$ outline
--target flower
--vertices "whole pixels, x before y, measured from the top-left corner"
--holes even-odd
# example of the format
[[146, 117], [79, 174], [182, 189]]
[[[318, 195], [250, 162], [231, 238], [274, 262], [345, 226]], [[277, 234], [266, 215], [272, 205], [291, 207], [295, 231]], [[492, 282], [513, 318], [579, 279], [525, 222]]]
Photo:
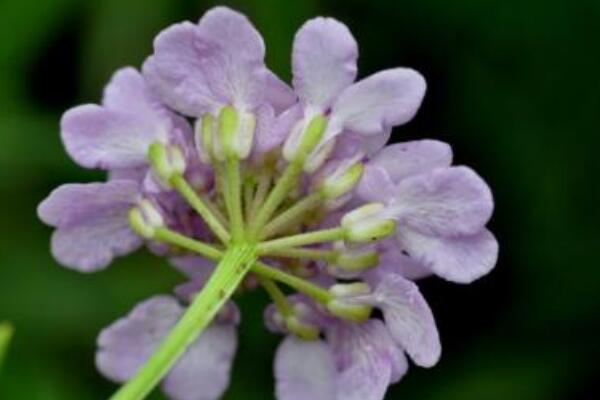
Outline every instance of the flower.
[[[389, 385], [397, 383], [408, 370], [407, 355], [417, 366], [432, 367], [440, 358], [441, 346], [433, 314], [414, 281], [431, 275], [466, 284], [488, 273], [495, 265], [499, 245], [486, 227], [493, 211], [492, 193], [481, 177], [468, 167], [453, 165], [451, 146], [433, 139], [386, 145], [393, 127], [406, 123], [416, 114], [425, 93], [425, 79], [413, 69], [397, 68], [383, 71], [356, 82], [358, 47], [347, 26], [330, 18], [315, 18], [302, 25], [293, 42], [293, 89], [278, 78], [264, 63], [265, 47], [262, 38], [246, 17], [223, 6], [208, 11], [197, 24], [185, 22], [168, 27], [155, 38], [153, 54], [144, 62], [141, 74], [131, 67], [117, 71], [105, 89], [102, 105], [81, 105], [64, 113], [60, 130], [67, 152], [80, 166], [108, 171], [106, 182], [63, 185], [52, 192], [37, 208], [41, 220], [53, 227], [52, 252], [61, 265], [88, 273], [108, 267], [116, 256], [126, 255], [145, 244], [186, 276], [186, 282], [175, 288], [175, 295], [158, 295], [141, 302], [127, 315], [100, 332], [96, 361], [99, 371], [116, 382], [131, 381], [146, 394], [159, 380], [165, 393], [173, 399], [218, 399], [226, 390], [236, 347], [240, 313], [230, 298], [233, 293], [263, 287], [273, 301], [265, 310], [265, 323], [270, 331], [286, 335], [275, 356], [276, 393], [279, 400], [330, 399], [382, 399]], [[285, 296], [279, 284], [288, 285], [294, 292]], [[159, 364], [153, 356], [159, 347]]]

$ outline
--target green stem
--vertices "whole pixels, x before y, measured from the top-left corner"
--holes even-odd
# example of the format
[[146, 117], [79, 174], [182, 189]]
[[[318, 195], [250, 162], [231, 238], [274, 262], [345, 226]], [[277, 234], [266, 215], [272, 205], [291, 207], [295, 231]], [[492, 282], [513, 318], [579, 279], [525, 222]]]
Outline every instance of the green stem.
[[256, 217], [250, 230], [250, 237], [256, 237], [268, 220], [289, 194], [291, 190], [297, 183], [302, 171], [302, 164], [297, 162], [291, 162], [286, 168], [280, 179], [277, 182], [261, 208], [260, 208]]
[[262, 255], [268, 255], [272, 252], [276, 251], [278, 252], [288, 248], [301, 246], [328, 241], [342, 240], [345, 235], [345, 228], [340, 227], [309, 232], [277, 239], [258, 243], [258, 252]]
[[285, 249], [269, 251], [269, 256], [273, 256], [289, 258], [300, 258], [314, 260], [321, 260], [329, 262], [333, 262], [339, 256], [339, 252], [335, 250], [327, 250], [307, 248], [285, 248]]
[[261, 170], [255, 194], [252, 203], [248, 217], [249, 223], [252, 223], [259, 209], [264, 202], [270, 188], [273, 171], [270, 167], [265, 165]]
[[304, 198], [279, 215], [266, 225], [261, 235], [261, 239], [263, 239], [271, 237], [285, 229], [290, 225], [295, 222], [307, 212], [310, 211], [318, 206], [322, 200], [322, 195], [318, 191]]
[[255, 186], [254, 182], [249, 179], [245, 179], [243, 185], [243, 204], [245, 220], [246, 224], [248, 223], [250, 218]]
[[212, 246], [178, 233], [167, 228], [160, 227], [155, 229], [154, 239], [160, 241], [172, 244], [199, 254], [214, 260], [219, 260], [223, 254], [220, 250]]
[[226, 201], [232, 234], [233, 239], [239, 242], [242, 240], [244, 232], [244, 224], [242, 208], [241, 181], [239, 165], [239, 160], [234, 157], [229, 157], [226, 162], [226, 173], [228, 184], [228, 189], [225, 193], [227, 197]]
[[309, 295], [317, 301], [323, 304], [326, 304], [333, 298], [329, 291], [311, 282], [285, 272], [279, 269], [271, 267], [257, 260], [253, 265], [251, 270], [258, 275], [263, 277], [281, 282], [295, 289], [299, 292]]
[[[257, 260], [251, 267], [251, 271], [261, 278], [272, 279], [284, 283], [298, 291], [313, 297], [318, 301], [325, 303], [331, 298], [328, 291], [315, 284], [276, 268], [270, 266]], [[155, 232], [155, 239], [161, 241], [168, 243], [173, 244], [216, 261], [223, 257], [223, 252], [218, 249], [199, 241], [190, 238], [165, 228], [157, 228]]]
[[280, 314], [285, 317], [292, 315], [293, 309], [291, 305], [288, 301], [285, 295], [279, 288], [276, 283], [272, 280], [259, 275], [257, 275], [257, 278], [267, 293], [268, 293]]
[[142, 399], [149, 394], [152, 390], [168, 372], [187, 348], [201, 333], [210, 322], [221, 307], [230, 297], [248, 271], [255, 258], [254, 249], [250, 246], [244, 245], [242, 246], [235, 246], [226, 251], [211, 277], [175, 326], [146, 363], [139, 369], [135, 376], [117, 391], [111, 399], [116, 400], [135, 400]]
[[219, 220], [211, 211], [204, 202], [187, 182], [183, 176], [178, 173], [171, 178], [171, 184], [202, 217], [211, 229], [223, 243], [227, 243], [231, 237]]

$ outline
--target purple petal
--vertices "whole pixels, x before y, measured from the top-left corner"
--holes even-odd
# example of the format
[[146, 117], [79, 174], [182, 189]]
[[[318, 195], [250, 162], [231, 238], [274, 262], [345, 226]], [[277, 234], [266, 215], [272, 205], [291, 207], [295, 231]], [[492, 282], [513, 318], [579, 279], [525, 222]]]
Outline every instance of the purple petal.
[[292, 58], [293, 70], [293, 85], [300, 99], [305, 106], [309, 106], [319, 112], [325, 112], [339, 94], [355, 81], [357, 70], [356, 62], [358, 55], [358, 50], [356, 42], [347, 27], [343, 24], [333, 19], [319, 17], [306, 22], [297, 33], [294, 41]]
[[372, 295], [372, 304], [380, 308], [384, 315], [385, 322], [392, 336], [410, 356], [416, 364], [425, 367], [430, 367], [437, 363], [441, 352], [441, 347], [438, 333], [431, 310], [415, 284], [399, 275], [391, 274], [380, 282]]
[[[96, 364], [101, 373], [110, 379], [120, 383], [130, 379], [147, 360], [175, 324], [184, 311], [175, 298], [168, 296], [156, 296], [137, 305], [126, 317], [119, 319], [101, 332], [98, 339], [98, 351], [96, 355]], [[219, 398], [228, 386], [230, 371], [237, 344], [236, 328], [233, 324], [217, 324], [210, 326], [191, 344], [163, 381], [163, 389], [171, 398], [180, 400], [195, 399], [203, 399], [210, 400]]]
[[305, 341], [289, 335], [280, 345], [275, 357], [276, 396], [278, 400], [330, 400], [337, 399], [335, 392], [335, 367], [331, 352], [327, 345], [321, 341]]
[[[186, 22], [171, 26], [157, 36], [154, 43], [154, 55], [147, 60], [144, 66], [144, 73], [166, 103], [179, 112], [192, 116], [199, 116], [207, 112], [215, 112], [220, 105], [230, 104], [246, 109], [252, 109], [260, 104], [265, 98], [274, 94], [270, 90], [267, 96], [267, 88], [273, 89], [273, 79], [266, 71], [264, 64], [265, 47], [262, 38], [245, 16], [225, 7], [216, 7], [207, 12], [197, 25]], [[276, 87], [275, 94], [280, 97], [281, 87]]]
[[400, 350], [394, 342], [382, 322], [377, 320], [370, 320], [362, 324], [337, 324], [330, 332], [328, 336], [330, 340], [338, 371], [337, 384], [337, 399], [352, 400], [382, 400], [392, 379], [397, 380], [406, 372], [408, 365]]
[[390, 274], [398, 274], [407, 279], [414, 281], [431, 275], [432, 271], [424, 265], [408, 255], [402, 253], [396, 240], [392, 238], [384, 241], [379, 244], [380, 258], [380, 262], [378, 266], [366, 272], [365, 277], [370, 283], [378, 283]]
[[96, 355], [96, 366], [103, 375], [116, 382], [123, 382], [131, 378], [150, 356], [160, 341], [169, 331], [184, 311], [174, 298], [167, 296], [156, 296], [137, 305], [127, 316], [116, 321], [101, 332], [98, 338], [98, 351]]
[[259, 157], [265, 153], [270, 151], [281, 144], [285, 138], [285, 135], [277, 134], [275, 130], [275, 124], [277, 120], [274, 108], [266, 104], [257, 109], [256, 113], [257, 117], [257, 121], [252, 152], [252, 157]]
[[215, 262], [211, 260], [199, 256], [191, 255], [175, 257], [170, 259], [170, 263], [187, 277], [196, 281], [200, 281], [203, 283], [208, 279], [214, 270], [215, 266]]
[[394, 195], [389, 205], [390, 210], [395, 214], [399, 222], [399, 230], [405, 224], [421, 233], [434, 236], [449, 236], [473, 234], [479, 232], [490, 219], [493, 209], [493, 199], [489, 187], [471, 168], [462, 167], [438, 168], [428, 173], [412, 176], [403, 180], [396, 186]]
[[143, 167], [129, 168], [113, 169], [108, 171], [108, 175], [107, 180], [128, 180], [133, 181], [139, 184], [143, 183], [149, 170], [149, 168], [145, 166]]
[[376, 155], [385, 145], [389, 141], [392, 129], [388, 129], [377, 134], [367, 136], [351, 132], [343, 132], [337, 139], [337, 143], [331, 158], [344, 158], [351, 157], [357, 154], [361, 153], [369, 157]]
[[301, 105], [297, 104], [277, 116], [271, 129], [265, 129], [258, 131], [255, 143], [259, 153], [263, 153], [268, 150], [282, 144], [287, 138], [296, 124], [302, 119], [303, 111]]
[[147, 150], [150, 144], [155, 141], [167, 141], [168, 129], [152, 120], [147, 120], [138, 116], [89, 104], [76, 107], [69, 110], [64, 114], [61, 123], [61, 136], [68, 154], [80, 165], [87, 168], [93, 168], [112, 169], [138, 167], [146, 164]]
[[452, 163], [452, 149], [448, 144], [439, 141], [426, 139], [422, 140], [393, 144], [385, 147], [369, 162], [367, 168], [374, 166], [382, 168], [387, 172], [392, 182], [397, 183], [409, 176], [428, 172], [436, 168], [450, 167]]
[[124, 68], [115, 73], [105, 90], [103, 107], [89, 104], [72, 108], [65, 113], [61, 121], [61, 134], [66, 150], [75, 161], [84, 167], [110, 169], [134, 168], [146, 165], [147, 149], [153, 141], [167, 141], [172, 124], [170, 114], [149, 90], [142, 76], [132, 68]]
[[47, 224], [57, 228], [52, 237], [52, 254], [62, 265], [84, 272], [90, 272], [102, 269], [109, 265], [115, 256], [123, 255], [137, 249], [142, 243], [142, 239], [129, 228], [128, 212], [137, 199], [138, 185], [132, 181], [110, 181], [106, 183], [76, 184], [64, 185], [54, 190], [38, 207], [39, 218]]
[[425, 93], [426, 85], [424, 78], [417, 72], [411, 69], [403, 68], [398, 68], [380, 72], [360, 81], [343, 91], [333, 106], [330, 124], [333, 128], [339, 124], [340, 129], [347, 129], [360, 134], [373, 135], [381, 132], [391, 127], [406, 123], [415, 115], [421, 103]]
[[448, 238], [426, 236], [410, 230], [400, 230], [397, 235], [402, 247], [408, 251], [411, 257], [416, 259], [437, 275], [447, 280], [459, 283], [469, 283], [490, 272], [495, 266], [498, 255], [498, 244], [492, 233], [484, 228], [482, 231], [473, 235]]
[[196, 341], [192, 344], [166, 377], [162, 386], [164, 392], [171, 398], [175, 400], [216, 400], [222, 397], [229, 384], [231, 369], [237, 346], [236, 326], [229, 324], [213, 324], [204, 331]]
[[156, 95], [150, 89], [148, 84], [140, 72], [131, 67], [124, 67], [115, 72], [104, 90], [102, 103], [104, 107], [111, 110], [120, 111], [150, 119], [164, 119], [166, 124], [171, 114], [164, 106]]
[[356, 188], [356, 195], [362, 200], [368, 202], [379, 202], [388, 200], [394, 192], [395, 189], [392, 181], [388, 173], [383, 168], [376, 166], [367, 164], [360, 181]]
[[265, 70], [266, 98], [267, 102], [272, 106], [277, 115], [291, 107], [296, 103], [297, 97], [294, 91], [274, 73], [269, 70]]

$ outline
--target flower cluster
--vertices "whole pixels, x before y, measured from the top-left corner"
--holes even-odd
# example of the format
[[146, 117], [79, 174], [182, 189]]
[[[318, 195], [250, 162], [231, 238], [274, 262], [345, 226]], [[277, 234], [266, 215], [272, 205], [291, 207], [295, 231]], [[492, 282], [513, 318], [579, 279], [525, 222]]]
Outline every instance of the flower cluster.
[[276, 394], [279, 400], [383, 399], [388, 386], [399, 381], [408, 369], [407, 355], [417, 366], [432, 367], [439, 359], [441, 347], [433, 315], [414, 281], [430, 275], [466, 284], [489, 272], [495, 265], [498, 248], [495, 238], [485, 227], [493, 211], [493, 199], [487, 184], [467, 166], [453, 166], [451, 146], [433, 139], [386, 145], [393, 127], [406, 123], [417, 113], [427, 87], [421, 74], [405, 67], [386, 70], [356, 82], [358, 47], [347, 26], [331, 18], [316, 18], [305, 23], [295, 36], [292, 55], [293, 73], [292, 88], [278, 78], [264, 63], [265, 47], [260, 35], [244, 15], [220, 6], [207, 12], [197, 24], [185, 22], [170, 26], [155, 38], [153, 54], [147, 58], [140, 73], [134, 68], [119, 69], [105, 88], [102, 104], [80, 105], [64, 113], [60, 131], [68, 154], [82, 167], [107, 170], [107, 182], [63, 185], [52, 192], [39, 207], [39, 217], [54, 228], [51, 252], [62, 265], [84, 272], [97, 271], [146, 244], [150, 250], [169, 259], [189, 280], [169, 295], [160, 295], [145, 301], [100, 333], [96, 362], [100, 371], [113, 381], [124, 382], [135, 376], [162, 342], [170, 349], [169, 332], [180, 324], [194, 324], [184, 317], [196, 305], [207, 321], [179, 352], [185, 351], [161, 381], [164, 392], [173, 399], [218, 399], [226, 389], [237, 343], [236, 329], [241, 317], [230, 297], [238, 288], [264, 288], [273, 300], [264, 313], [267, 329], [285, 335], [275, 357]]

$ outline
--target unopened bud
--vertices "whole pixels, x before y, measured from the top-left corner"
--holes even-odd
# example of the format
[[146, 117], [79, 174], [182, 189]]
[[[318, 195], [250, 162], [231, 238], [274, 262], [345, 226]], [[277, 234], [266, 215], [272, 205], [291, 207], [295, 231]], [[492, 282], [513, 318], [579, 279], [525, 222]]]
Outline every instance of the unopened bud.
[[358, 282], [347, 284], [337, 284], [330, 287], [329, 292], [335, 297], [327, 303], [327, 308], [329, 312], [336, 316], [356, 322], [361, 322], [365, 321], [369, 318], [372, 311], [372, 306], [361, 303], [353, 298], [363, 295], [367, 295], [371, 293], [370, 287], [365, 282]]
[[149, 199], [144, 199], [139, 201], [138, 206], [132, 208], [129, 213], [129, 223], [133, 230], [139, 235], [147, 239], [152, 239], [154, 236], [156, 228], [164, 226], [164, 220], [160, 212], [154, 204]]
[[154, 173], [161, 183], [167, 186], [170, 186], [170, 179], [176, 174], [184, 174], [186, 167], [186, 162], [183, 153], [179, 147], [174, 145], [165, 145], [159, 142], [155, 142], [150, 145], [148, 155]]
[[222, 108], [218, 118], [218, 135], [213, 139], [215, 156], [222, 161], [229, 157], [235, 157], [241, 159], [247, 158], [251, 152], [256, 125], [256, 119], [253, 114], [247, 112], [239, 111], [230, 106], [227, 106]]
[[396, 224], [395, 220], [386, 217], [384, 212], [386, 207], [380, 203], [369, 203], [346, 214], [341, 221], [341, 226], [346, 229], [346, 234], [345, 239], [351, 242], [367, 242], [381, 239], [390, 236], [395, 232]]
[[[313, 150], [317, 149], [321, 143], [327, 127], [327, 119], [321, 115], [317, 115], [308, 122], [304, 120], [299, 121], [293, 128], [283, 147], [283, 155], [285, 159], [291, 162], [300, 162], [305, 170], [307, 161], [313, 154]], [[327, 156], [332, 148], [325, 148], [320, 152]], [[309, 168], [312, 169], [318, 162], [311, 162]], [[329, 147], [332, 147], [332, 143]], [[322, 156], [317, 158], [323, 158]]]
[[214, 137], [216, 134], [216, 120], [212, 115], [207, 113], [195, 121], [195, 143], [198, 154], [201, 161], [206, 164], [210, 164], [214, 156]]
[[341, 163], [323, 179], [319, 186], [321, 193], [329, 200], [333, 200], [346, 194], [352, 190], [357, 184], [362, 176], [364, 168], [363, 164], [353, 159]]
[[303, 322], [295, 315], [290, 315], [285, 320], [286, 324], [286, 328], [291, 332], [295, 334], [299, 337], [306, 340], [314, 340], [318, 339], [319, 335], [319, 329], [317, 326], [307, 323]]
[[348, 251], [340, 253], [340, 254], [335, 261], [336, 266], [350, 272], [360, 272], [376, 266], [379, 262], [379, 253], [376, 251]]

